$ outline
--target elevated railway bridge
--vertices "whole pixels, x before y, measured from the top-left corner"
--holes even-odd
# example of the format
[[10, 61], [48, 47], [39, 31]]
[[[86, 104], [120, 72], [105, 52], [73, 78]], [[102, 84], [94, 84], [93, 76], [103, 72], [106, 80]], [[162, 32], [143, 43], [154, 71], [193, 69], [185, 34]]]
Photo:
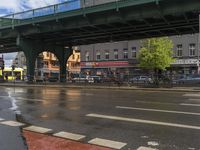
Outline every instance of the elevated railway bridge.
[[176, 35], [195, 33], [199, 33], [199, 24], [200, 0], [104, 0], [103, 2], [98, 0], [69, 0], [67, 2], [27, 11], [4, 16], [0, 18], [0, 53], [4, 53], [22, 51], [24, 52], [27, 59], [27, 71], [31, 81], [34, 74], [35, 60], [39, 53], [48, 50], [56, 55], [60, 63], [60, 77], [61, 81], [65, 81], [66, 77], [66, 61], [72, 53], [72, 46], [83, 45], [113, 41], [118, 41], [138, 39], [153, 37]]

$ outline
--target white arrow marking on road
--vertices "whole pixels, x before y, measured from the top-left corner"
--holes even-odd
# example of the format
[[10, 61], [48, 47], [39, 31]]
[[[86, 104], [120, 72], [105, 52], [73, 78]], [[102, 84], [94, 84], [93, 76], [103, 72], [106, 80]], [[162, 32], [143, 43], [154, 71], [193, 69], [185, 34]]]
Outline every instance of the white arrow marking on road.
[[165, 126], [175, 127], [182, 128], [193, 129], [200, 130], [200, 126], [185, 125], [183, 124], [170, 123], [166, 122], [155, 121], [147, 120], [140, 119], [130, 118], [123, 117], [113, 116], [106, 115], [96, 114], [88, 114], [85, 116], [99, 118], [104, 119], [108, 119], [122, 121], [134, 122], [148, 124], [158, 125]]
[[150, 109], [142, 108], [130, 107], [120, 106], [116, 106], [116, 108], [121, 109], [137, 110], [148, 111], [160, 112], [169, 113], [183, 114], [190, 115], [198, 115], [199, 117], [200, 113], [187, 112], [177, 111], [162, 110], [158, 109]]
[[137, 149], [138, 150], [158, 150], [158, 149], [147, 147], [142, 146]]
[[91, 140], [87, 143], [98, 145], [101, 146], [103, 146], [111, 148], [120, 149], [126, 145], [128, 144], [120, 142], [108, 140], [99, 138], [96, 138]]

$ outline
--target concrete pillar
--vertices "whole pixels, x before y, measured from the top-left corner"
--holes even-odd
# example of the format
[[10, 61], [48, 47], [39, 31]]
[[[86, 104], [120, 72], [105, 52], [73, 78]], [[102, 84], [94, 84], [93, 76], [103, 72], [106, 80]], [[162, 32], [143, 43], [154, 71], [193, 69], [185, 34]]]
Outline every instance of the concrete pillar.
[[36, 58], [39, 52], [38, 50], [37, 52], [38, 48], [36, 45], [37, 45], [37, 44], [29, 40], [21, 39], [20, 40], [18, 39], [17, 43], [18, 45], [24, 53], [26, 57], [27, 69], [27, 77], [29, 82], [33, 82], [34, 79], [35, 65]]
[[27, 75], [29, 78], [27, 79], [31, 82], [32, 82], [34, 78], [35, 66], [35, 62], [38, 55], [45, 50], [55, 54], [59, 61], [60, 65], [60, 82], [66, 82], [66, 64], [68, 59], [73, 52], [72, 47], [73, 46], [64, 47], [63, 45], [51, 44], [43, 42], [40, 40], [36, 41], [25, 39], [21, 39], [19, 35], [17, 39], [17, 44], [21, 49], [24, 53], [26, 57], [27, 63]]
[[55, 49], [55, 54], [57, 55], [60, 65], [60, 82], [66, 82], [66, 74], [67, 76], [66, 68], [67, 70], [66, 65], [67, 61], [70, 56], [72, 55], [73, 51], [72, 46], [68, 46], [70, 47], [62, 47]]

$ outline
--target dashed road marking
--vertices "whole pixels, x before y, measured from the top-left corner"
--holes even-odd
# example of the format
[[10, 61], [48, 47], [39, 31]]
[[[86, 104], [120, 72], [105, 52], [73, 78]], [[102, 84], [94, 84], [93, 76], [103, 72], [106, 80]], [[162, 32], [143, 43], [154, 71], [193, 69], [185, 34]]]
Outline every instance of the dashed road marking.
[[1, 118], [0, 117], [0, 121], [3, 121], [5, 119]]
[[2, 121], [4, 122], [0, 122], [0, 124], [2, 124], [14, 127], [23, 126], [26, 124], [15, 121]]
[[140, 119], [130, 118], [115, 116], [104, 115], [98, 114], [88, 114], [85, 116], [99, 118], [104, 119], [108, 119], [121, 121], [134, 122], [148, 124], [159, 125], [164, 126], [175, 127], [182, 128], [193, 129], [200, 130], [200, 126], [196, 126], [181, 124], [172, 123], [164, 122], [156, 121], [146, 120]]
[[45, 133], [50, 132], [53, 130], [51, 129], [45, 128], [37, 126], [30, 126], [22, 129], [27, 130], [39, 133]]
[[200, 97], [200, 94], [192, 93], [190, 94], [185, 94], [182, 96], [189, 97]]
[[173, 103], [161, 102], [147, 101], [138, 101], [140, 100], [136, 101], [136, 103], [141, 103], [148, 104], [152, 104], [165, 105], [178, 105], [180, 104]]
[[200, 113], [187, 112], [179, 111], [171, 111], [167, 110], [155, 109], [148, 109], [144, 108], [130, 107], [120, 106], [116, 106], [116, 108], [123, 109], [135, 110], [150, 111], [157, 112], [172, 113], [180, 114], [191, 115], [198, 115], [199, 117]]
[[55, 136], [64, 138], [68, 139], [75, 140], [77, 141], [82, 139], [86, 137], [83, 135], [66, 132], [62, 131], [54, 134], [53, 135]]
[[182, 103], [179, 105], [185, 106], [189, 106], [200, 107], [200, 104], [194, 104], [186, 103]]
[[158, 149], [147, 147], [142, 146], [137, 149], [138, 150], [158, 150]]
[[103, 146], [116, 149], [120, 149], [126, 145], [128, 144], [126, 143], [125, 143], [114, 141], [104, 139], [98, 138], [97, 138], [90, 140], [88, 143], [97, 145], [102, 146]]

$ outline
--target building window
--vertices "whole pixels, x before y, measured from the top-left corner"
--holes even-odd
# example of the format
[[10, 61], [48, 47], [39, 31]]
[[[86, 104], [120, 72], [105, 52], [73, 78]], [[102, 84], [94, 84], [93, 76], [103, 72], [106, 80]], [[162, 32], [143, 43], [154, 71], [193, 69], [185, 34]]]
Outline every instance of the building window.
[[90, 57], [89, 59], [89, 52], [86, 52], [85, 57], [86, 61], [89, 61]]
[[108, 60], [109, 60], [109, 52], [105, 52], [105, 59]]
[[98, 62], [101, 58], [100, 52], [97, 52], [96, 55], [96, 59]]
[[191, 44], [189, 44], [189, 56], [195, 56], [195, 50], [196, 52], [195, 48], [195, 44], [193, 43]]
[[47, 51], [46, 56], [49, 57], [49, 52], [48, 53]]
[[114, 49], [114, 59], [117, 60], [118, 58], [118, 49]]
[[132, 58], [136, 58], [137, 54], [136, 56], [136, 47], [132, 47]]
[[74, 60], [75, 59], [75, 55], [73, 53], [72, 55], [72, 59]]
[[125, 48], [123, 50], [123, 57], [124, 59], [128, 59], [128, 50], [129, 49]]
[[180, 45], [177, 45], [177, 57], [182, 57], [182, 44], [178, 44]]

